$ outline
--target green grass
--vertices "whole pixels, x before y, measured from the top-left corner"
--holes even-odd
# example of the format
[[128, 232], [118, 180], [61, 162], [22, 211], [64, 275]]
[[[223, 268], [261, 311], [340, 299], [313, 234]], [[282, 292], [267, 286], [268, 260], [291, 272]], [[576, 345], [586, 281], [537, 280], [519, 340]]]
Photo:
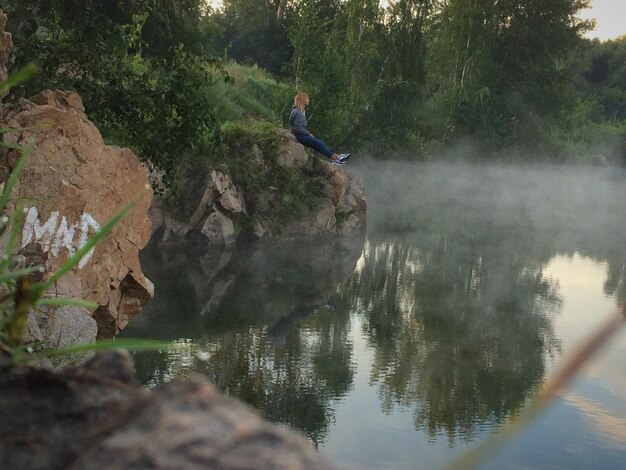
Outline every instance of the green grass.
[[279, 122], [283, 121], [290, 107], [294, 92], [288, 85], [278, 82], [268, 73], [257, 66], [245, 66], [231, 61], [224, 67], [231, 80], [226, 81], [222, 80], [215, 80], [210, 90], [210, 95], [215, 105], [215, 113], [221, 123], [254, 119]]

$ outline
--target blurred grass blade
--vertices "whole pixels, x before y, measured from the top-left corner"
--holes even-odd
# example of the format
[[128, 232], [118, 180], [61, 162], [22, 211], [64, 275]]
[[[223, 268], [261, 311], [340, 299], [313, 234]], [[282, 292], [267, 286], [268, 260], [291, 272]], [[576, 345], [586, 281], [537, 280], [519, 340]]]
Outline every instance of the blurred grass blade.
[[0, 261], [0, 272], [4, 272], [8, 268], [11, 261], [10, 253], [13, 253], [24, 219], [24, 214], [20, 207], [19, 207], [10, 215], [8, 224], [11, 226], [11, 233], [5, 247], [6, 253]]
[[24, 82], [34, 75], [38, 72], [38, 67], [34, 63], [30, 63], [10, 76], [8, 79], [0, 83], [0, 94], [7, 92], [12, 88]]
[[13, 311], [9, 316], [9, 320], [4, 327], [3, 343], [11, 349], [18, 348], [22, 345], [27, 326], [28, 313], [32, 307], [33, 289], [33, 284], [30, 278], [24, 276], [17, 279], [15, 288], [14, 299], [14, 307]]
[[131, 339], [116, 339], [111, 340], [105, 340], [92, 343], [73, 345], [68, 346], [57, 349], [52, 349], [43, 351], [30, 355], [29, 358], [44, 357], [51, 357], [66, 356], [72, 354], [101, 350], [122, 349], [132, 350], [136, 351], [141, 350], [157, 350], [170, 349], [172, 346], [171, 342], [157, 341], [153, 340]]
[[[21, 132], [26, 131], [31, 129], [29, 128], [0, 128], [0, 133], [2, 134], [6, 133]], [[4, 143], [1, 145], [10, 145], [5, 143]]]
[[7, 272], [1, 275], [0, 276], [0, 284], [3, 284], [10, 280], [14, 280], [21, 277], [29, 275], [36, 272], [41, 272], [41, 266], [33, 266], [10, 272]]
[[11, 194], [13, 188], [15, 184], [19, 179], [27, 161], [33, 149], [33, 144], [21, 147], [22, 155], [13, 171], [11, 173], [5, 185], [4, 191], [0, 199], [0, 214], [2, 214], [8, 201]]
[[22, 151], [23, 149], [24, 151], [24, 145], [22, 144], [15, 144], [8, 142], [3, 142], [0, 144], [4, 147]]
[[99, 306], [97, 303], [89, 301], [76, 298], [68, 298], [60, 297], [58, 298], [41, 298], [35, 302], [35, 305], [60, 306], [70, 306], [81, 307], [85, 308], [89, 310], [95, 310]]

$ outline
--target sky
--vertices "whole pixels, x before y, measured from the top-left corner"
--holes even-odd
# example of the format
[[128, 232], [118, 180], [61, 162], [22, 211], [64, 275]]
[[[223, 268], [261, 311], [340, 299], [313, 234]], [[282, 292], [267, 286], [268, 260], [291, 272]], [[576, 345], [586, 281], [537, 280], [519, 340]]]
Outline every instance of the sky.
[[598, 38], [602, 40], [614, 39], [621, 36], [626, 35], [626, 24], [623, 12], [626, 6], [626, 0], [591, 0], [592, 8], [581, 12], [581, 17], [585, 19], [596, 19], [597, 24], [595, 30], [586, 34], [591, 38]]
[[[596, 29], [586, 34], [590, 38], [598, 38], [602, 40], [614, 39], [621, 36], [626, 35], [626, 22], [624, 18], [623, 12], [626, 6], [626, 0], [591, 0], [591, 8], [581, 11], [581, 17], [585, 19], [596, 19]], [[221, 4], [221, 0], [206, 0], [215, 7]]]

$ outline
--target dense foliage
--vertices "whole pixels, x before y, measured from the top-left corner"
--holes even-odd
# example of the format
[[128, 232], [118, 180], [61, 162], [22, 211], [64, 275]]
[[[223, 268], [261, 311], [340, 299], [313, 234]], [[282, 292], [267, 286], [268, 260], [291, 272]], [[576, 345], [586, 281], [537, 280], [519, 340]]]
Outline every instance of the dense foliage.
[[125, 2], [60, 0], [3, 0], [2, 8], [10, 14], [8, 27], [14, 35], [16, 67], [34, 60], [44, 72], [13, 96], [28, 95], [45, 88], [62, 87], [80, 91], [88, 113], [111, 142], [127, 145], [162, 170], [170, 188], [191, 160], [227, 163], [228, 146], [223, 143], [221, 125], [258, 119], [284, 126], [292, 94], [302, 89], [312, 96], [308, 114], [311, 130], [333, 145], [370, 149], [374, 155], [432, 158], [457, 145], [471, 143], [475, 154], [490, 156], [534, 155], [574, 162], [601, 153], [616, 162], [623, 160], [626, 147], [626, 94], [624, 90], [626, 38], [605, 42], [582, 39], [590, 23], [580, 20], [577, 13], [589, 4], [589, 0], [450, 0], [442, 3], [429, 0], [274, 0], [224, 0], [221, 8], [213, 11], [203, 0], [129, 0]]
[[577, 144], [584, 143], [591, 153], [621, 157], [622, 163], [626, 162], [626, 35], [617, 40], [602, 42], [597, 40], [584, 42], [575, 52], [572, 57], [572, 70], [574, 75], [576, 94], [576, 104], [572, 113], [564, 118], [563, 128], [570, 142]]

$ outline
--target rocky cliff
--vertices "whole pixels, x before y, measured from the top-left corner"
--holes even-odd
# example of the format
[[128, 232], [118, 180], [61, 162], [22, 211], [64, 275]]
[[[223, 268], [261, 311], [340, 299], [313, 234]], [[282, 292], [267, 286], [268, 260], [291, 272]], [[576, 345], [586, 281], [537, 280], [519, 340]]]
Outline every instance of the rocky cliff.
[[[98, 247], [83, 258], [79, 265], [62, 278], [48, 295], [77, 297], [95, 302], [99, 307], [93, 312], [77, 307], [47, 308], [31, 312], [29, 323], [29, 338], [56, 347], [79, 342], [91, 342], [96, 336], [111, 337], [125, 325], [153, 295], [153, 285], [142, 273], [138, 255], [149, 239], [151, 231], [147, 212], [151, 204], [152, 194], [145, 171], [131, 150], [105, 145], [99, 131], [87, 117], [80, 97], [75, 93], [59, 91], [45, 91], [30, 99], [0, 109], [0, 127], [17, 129], [3, 135], [4, 146], [0, 147], [0, 190], [22, 155], [20, 148], [31, 145], [33, 149], [18, 183], [14, 186], [9, 209], [21, 208], [25, 213], [25, 221], [20, 236], [17, 258], [21, 265], [41, 264], [44, 268], [43, 278], [51, 275], [85, 243], [89, 237], [133, 199], [138, 198], [133, 209]], [[6, 78], [7, 65], [12, 46], [10, 34], [3, 32], [7, 17], [0, 10], [0, 78]]]
[[[164, 210], [157, 201], [151, 210], [151, 217], [155, 241], [167, 242], [191, 239], [213, 245], [228, 245], [237, 239], [237, 225], [248, 227], [256, 238], [287, 240], [325, 235], [348, 235], [363, 231], [366, 223], [365, 214], [367, 206], [362, 178], [348, 166], [336, 166], [321, 158], [309, 155], [303, 146], [286, 130], [281, 130], [276, 133], [277, 148], [274, 155], [265, 153], [256, 145], [251, 146], [244, 157], [250, 162], [250, 166], [265, 174], [270, 173], [276, 168], [291, 172], [296, 178], [319, 180], [319, 192], [310, 196], [315, 199], [314, 209], [297, 217], [286, 217], [276, 221], [275, 208], [286, 195], [269, 183], [257, 190], [246, 193], [236, 185], [229, 174], [219, 170], [204, 172], [191, 171], [187, 179], [182, 197], [190, 208], [188, 216], [181, 215], [180, 211]], [[244, 230], [240, 235], [248, 235]]]
[[[95, 312], [66, 309], [55, 315], [35, 315], [37, 321], [31, 323], [31, 333], [35, 339], [50, 339], [61, 345], [66, 341], [64, 331], [75, 328], [77, 320], [89, 332], [89, 322], [82, 318], [85, 314], [93, 317], [91, 331], [97, 324], [98, 336], [111, 336], [124, 327], [128, 321], [153, 294], [153, 285], [142, 273], [138, 255], [149, 239], [150, 223], [147, 214], [152, 198], [145, 171], [131, 150], [105, 145], [99, 132], [86, 116], [79, 96], [75, 93], [46, 91], [5, 110], [0, 127], [21, 129], [4, 135], [4, 142], [13, 146], [35, 145], [20, 180], [13, 189], [12, 199], [14, 207], [22, 207], [26, 215], [19, 243], [19, 255], [25, 265], [41, 264], [45, 267], [44, 277], [52, 274], [85, 243], [88, 238], [138, 195], [138, 200], [131, 212], [93, 252], [84, 257], [78, 266], [61, 278], [53, 295], [76, 297], [96, 302], [99, 306]], [[21, 155], [21, 151], [4, 146], [0, 151], [1, 183], [13, 169]], [[62, 325], [50, 326], [52, 319], [56, 322], [67, 322], [67, 329]], [[57, 338], [49, 338], [52, 327]]]

